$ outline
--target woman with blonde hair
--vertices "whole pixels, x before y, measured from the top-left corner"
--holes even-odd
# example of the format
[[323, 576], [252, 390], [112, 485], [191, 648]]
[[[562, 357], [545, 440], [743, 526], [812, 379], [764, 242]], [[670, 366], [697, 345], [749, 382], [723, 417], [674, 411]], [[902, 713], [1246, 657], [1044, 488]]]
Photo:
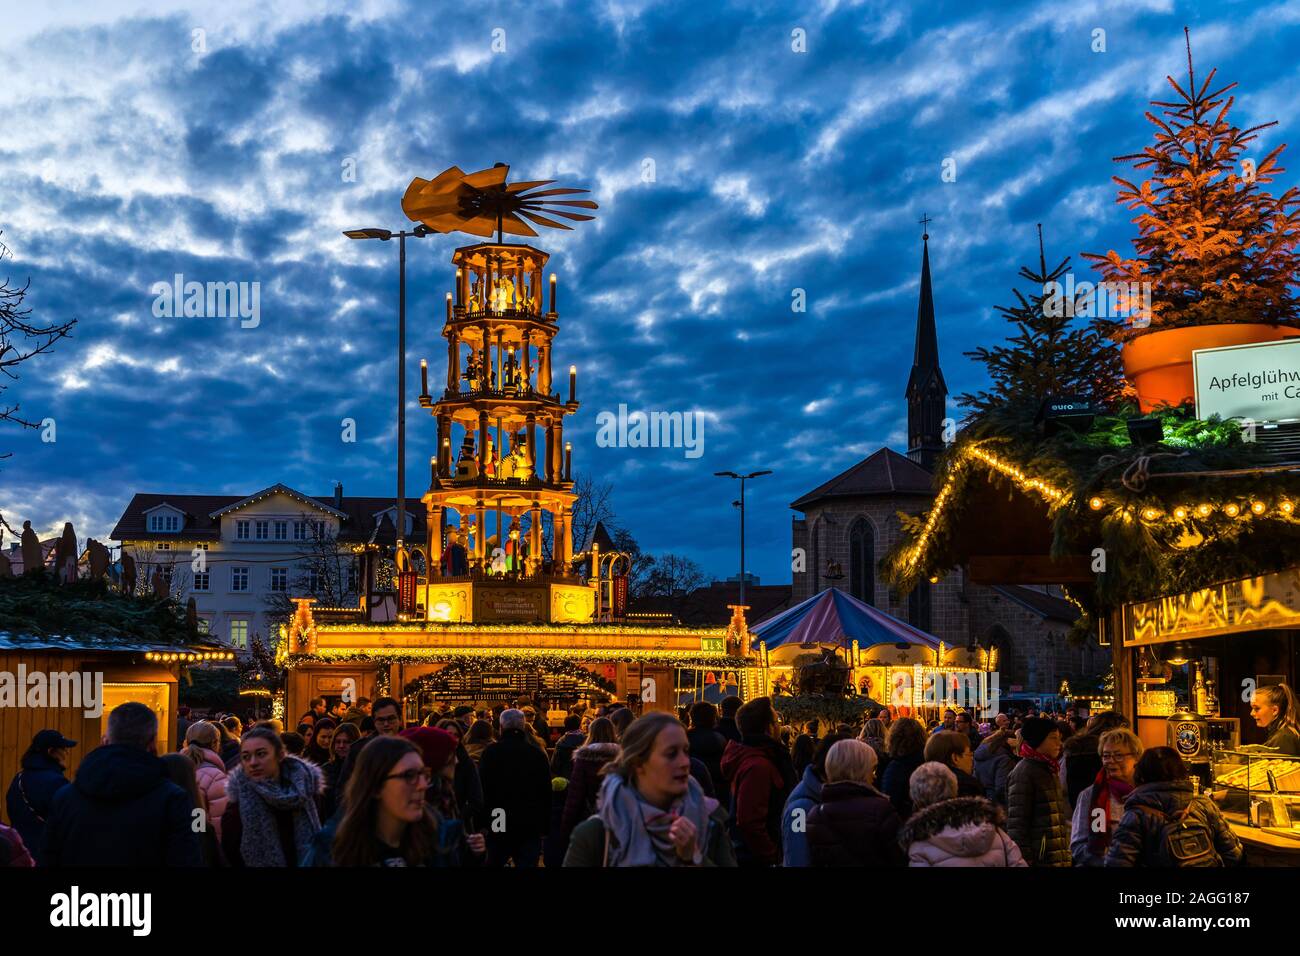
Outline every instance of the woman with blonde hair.
[[1266, 732], [1268, 736], [1263, 746], [1291, 756], [1300, 756], [1300, 708], [1295, 695], [1290, 687], [1284, 683], [1257, 688], [1251, 702], [1251, 715], [1258, 727]]
[[726, 827], [727, 814], [717, 800], [707, 797], [691, 772], [689, 745], [684, 726], [671, 713], [653, 712], [634, 720], [623, 732], [618, 755], [604, 766], [596, 813], [574, 829], [563, 864], [570, 867], [593, 866], [651, 867], [708, 866], [734, 867], [736, 863]]
[[185, 745], [181, 752], [194, 764], [198, 790], [203, 798], [208, 820], [219, 842], [221, 835], [221, 818], [227, 804], [227, 774], [224, 763], [219, 755], [221, 734], [213, 723], [198, 722], [190, 725], [185, 735]]
[[1144, 748], [1139, 738], [1131, 730], [1122, 727], [1105, 731], [1097, 738], [1101, 767], [1093, 783], [1080, 792], [1073, 815], [1070, 847], [1073, 865], [1087, 867], [1101, 867], [1114, 834], [1123, 818], [1125, 801], [1135, 788], [1134, 773]]
[[906, 859], [898, 841], [900, 819], [889, 799], [872, 785], [877, 760], [875, 750], [861, 739], [847, 739], [836, 742], [826, 754], [821, 802], [809, 812], [807, 820], [807, 841], [811, 866], [902, 866]]

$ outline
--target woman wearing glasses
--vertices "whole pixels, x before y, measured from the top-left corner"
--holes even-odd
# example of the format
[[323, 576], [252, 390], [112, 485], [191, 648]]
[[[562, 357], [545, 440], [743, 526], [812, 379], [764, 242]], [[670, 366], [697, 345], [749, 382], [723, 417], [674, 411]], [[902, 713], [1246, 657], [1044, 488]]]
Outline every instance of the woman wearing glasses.
[[435, 813], [425, 800], [435, 773], [427, 767], [421, 750], [412, 742], [400, 737], [380, 736], [369, 742], [360, 753], [346, 786], [345, 810], [328, 851], [316, 854], [312, 864], [319, 866], [381, 866], [396, 867], [440, 865], [439, 828]]
[[1102, 733], [1098, 739], [1101, 768], [1092, 784], [1081, 791], [1075, 805], [1072, 824], [1071, 854], [1074, 866], [1101, 867], [1113, 835], [1123, 816], [1125, 800], [1135, 787], [1134, 774], [1144, 748], [1138, 737], [1126, 728], [1115, 728]]

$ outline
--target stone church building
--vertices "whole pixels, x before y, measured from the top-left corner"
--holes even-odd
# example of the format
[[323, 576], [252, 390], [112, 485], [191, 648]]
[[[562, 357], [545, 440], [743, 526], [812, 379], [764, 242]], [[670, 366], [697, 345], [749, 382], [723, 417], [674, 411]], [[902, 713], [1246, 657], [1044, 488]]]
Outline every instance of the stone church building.
[[834, 586], [945, 641], [948, 645], [998, 647], [1000, 693], [1057, 693], [1063, 680], [1076, 690], [1095, 684], [1110, 666], [1109, 650], [1091, 643], [1084, 647], [1069, 646], [1064, 638], [1077, 614], [1055, 587], [983, 586], [968, 582], [964, 568], [955, 569], [935, 584], [923, 584], [902, 600], [879, 575], [878, 562], [897, 542], [901, 527], [896, 513], [918, 514], [929, 509], [934, 496], [933, 467], [943, 445], [947, 390], [940, 367], [927, 237], [923, 238], [923, 256], [913, 364], [905, 391], [908, 413], [908, 455], [884, 447], [795, 500], [790, 507], [802, 515], [792, 520], [792, 547], [803, 550], [805, 571], [793, 573], [792, 605]]

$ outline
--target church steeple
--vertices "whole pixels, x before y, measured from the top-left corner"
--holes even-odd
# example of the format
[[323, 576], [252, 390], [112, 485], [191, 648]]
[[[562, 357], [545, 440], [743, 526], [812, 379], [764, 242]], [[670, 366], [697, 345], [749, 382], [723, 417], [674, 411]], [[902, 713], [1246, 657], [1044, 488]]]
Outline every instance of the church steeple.
[[942, 434], [947, 392], [939, 361], [929, 258], [928, 233], [923, 235], [923, 256], [916, 329], [914, 359], [905, 394], [908, 406], [908, 457], [929, 470], [933, 470], [935, 460], [944, 447]]

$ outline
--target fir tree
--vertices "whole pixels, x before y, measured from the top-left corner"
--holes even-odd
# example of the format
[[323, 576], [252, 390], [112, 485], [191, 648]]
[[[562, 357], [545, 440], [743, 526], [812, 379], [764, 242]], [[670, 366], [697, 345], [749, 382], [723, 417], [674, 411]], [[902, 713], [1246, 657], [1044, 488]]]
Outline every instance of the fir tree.
[[1039, 227], [1040, 260], [1037, 270], [1024, 265], [1018, 274], [1033, 285], [1028, 295], [1014, 288], [1015, 304], [996, 308], [1016, 329], [1004, 344], [963, 353], [986, 366], [991, 386], [987, 390], [959, 395], [958, 402], [971, 410], [969, 421], [985, 420], [995, 416], [1021, 422], [1033, 419], [1046, 397], [1070, 395], [1085, 397], [1104, 409], [1116, 404], [1121, 394], [1122, 375], [1118, 348], [1104, 333], [1098, 321], [1076, 318], [1088, 312], [1089, 294], [1080, 291], [1073, 303], [1064, 303], [1061, 280], [1069, 270], [1069, 257], [1048, 271]]
[[1107, 332], [1124, 342], [1150, 331], [1203, 324], [1246, 322], [1299, 325], [1294, 289], [1300, 259], [1295, 248], [1300, 240], [1300, 194], [1294, 186], [1276, 198], [1259, 187], [1286, 171], [1276, 164], [1286, 144], [1280, 144], [1256, 164], [1241, 156], [1260, 130], [1276, 125], [1270, 122], [1243, 130], [1228, 122], [1235, 82], [1214, 90], [1215, 69], [1197, 86], [1187, 39], [1187, 87], [1166, 77], [1177, 96], [1173, 102], [1151, 101], [1163, 118], [1148, 110], [1144, 115], [1156, 128], [1155, 142], [1140, 153], [1116, 157], [1152, 175], [1139, 186], [1116, 175], [1119, 203], [1141, 212], [1133, 220], [1140, 230], [1133, 243], [1137, 256], [1125, 259], [1112, 249], [1106, 255], [1084, 254], [1109, 283], [1151, 283], [1150, 326], [1114, 321], [1106, 323]]

